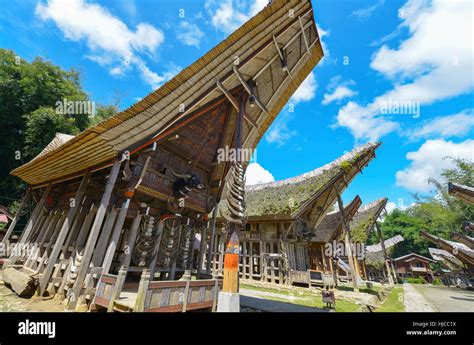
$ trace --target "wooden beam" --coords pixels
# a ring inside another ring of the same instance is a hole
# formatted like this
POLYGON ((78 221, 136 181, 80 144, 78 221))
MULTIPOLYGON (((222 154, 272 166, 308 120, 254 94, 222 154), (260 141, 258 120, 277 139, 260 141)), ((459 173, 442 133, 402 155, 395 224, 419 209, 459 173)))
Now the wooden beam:
POLYGON ((87 241, 84 253, 80 267, 78 271, 77 277, 72 290, 67 308, 68 310, 72 310, 76 307, 85 277, 86 277, 98 237, 104 218, 106 210, 110 201, 112 191, 114 187, 121 165, 122 161, 117 158, 111 170, 96 216, 93 223, 89 237, 87 241))
POLYGON ((244 88, 248 93, 250 96, 254 97, 256 105, 262 110, 263 114, 264 113, 268 115, 268 112, 265 106, 258 97, 258 96, 254 94, 250 87, 243 77, 238 68, 235 64, 233 70, 240 82, 244 88))
POLYGON ((11 235, 11 234, 15 227, 18 221, 21 216, 21 213, 26 204, 30 197, 32 192, 31 187, 28 187, 26 193, 22 199, 21 203, 14 217, 11 222, 7 231, 1 243, 4 244, 8 241, 11 235))
MULTIPOLYGON (((217 81, 217 85, 219 89, 223 92, 226 97, 230 102, 235 109, 238 110, 240 109, 239 106, 237 99, 224 87, 220 81, 217 81)), ((253 127, 257 129, 259 127, 258 126, 254 120, 250 118, 246 112, 244 112, 244 119, 253 127)))
POLYGON ((309 46, 305 33, 305 29, 302 22, 301 17, 300 15, 298 18, 301 30, 301 34, 303 37, 307 53, 309 53, 309 46))
POLYGON ((129 235, 126 246, 124 250, 124 254, 121 264, 121 266, 127 266, 127 268, 130 264, 131 259, 132 251, 134 247, 138 233, 139 226, 141 221, 142 214, 138 211, 132 223, 129 235))
POLYGON ((117 210, 113 205, 111 209, 106 216, 105 222, 103 226, 94 251, 91 262, 93 267, 99 267, 103 261, 107 247, 115 221, 117 216, 117 210))
POLYGON ((208 274, 210 273, 211 263, 214 259, 214 250, 215 234, 216 224, 217 210, 219 201, 217 201, 212 213, 211 224, 211 230, 210 234, 211 236, 209 250, 208 255, 208 259, 206 263, 206 271, 208 274))
POLYGON ((39 287, 40 295, 43 295, 53 271, 54 265, 55 264, 62 246, 72 226, 77 214, 77 212, 82 202, 84 195, 85 190, 89 182, 91 174, 90 171, 83 177, 74 199, 74 204, 70 208, 67 213, 66 218, 63 224, 58 237, 52 251, 47 265, 42 275, 39 287))
POLYGON ((44 192, 40 200, 37 204, 28 221, 18 242, 18 244, 21 244, 26 243, 31 233, 31 231, 36 220, 42 209, 47 197, 49 194, 52 188, 52 184, 50 181, 44 192))
POLYGON ((355 267, 354 258, 352 254, 352 250, 350 246, 350 230, 349 226, 346 221, 343 203, 340 195, 336 185, 335 187, 337 192, 337 200, 342 224, 345 231, 344 235, 344 239, 346 247, 349 264, 351 269, 352 279, 354 291, 358 291, 358 282, 359 278, 355 267))
POLYGON ((375 221, 375 225, 377 233, 381 246, 387 271, 389 283, 391 285, 395 284, 393 279, 397 279, 395 271, 391 272, 392 270, 390 266, 388 256, 387 254, 383 236, 380 228, 377 221, 375 221))
POLYGON ((112 233, 104 260, 101 266, 103 267, 103 274, 108 274, 110 269, 115 252, 120 236, 123 226, 129 207, 130 202, 131 198, 126 198, 123 202, 122 206, 119 213, 114 229, 112 233))

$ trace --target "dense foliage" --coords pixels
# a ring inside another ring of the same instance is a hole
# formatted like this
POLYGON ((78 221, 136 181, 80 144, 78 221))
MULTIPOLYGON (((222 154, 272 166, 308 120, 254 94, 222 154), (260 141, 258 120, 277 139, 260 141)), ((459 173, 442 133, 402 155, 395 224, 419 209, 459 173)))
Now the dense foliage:
MULTIPOLYGON (((436 187, 436 195, 427 197, 416 197, 416 203, 412 206, 405 210, 396 209, 385 217, 384 221, 381 225, 382 232, 385 239, 398 235, 401 235, 405 240, 395 246, 393 257, 397 257, 412 252, 429 257, 428 248, 435 246, 420 236, 420 231, 423 230, 446 239, 450 239, 454 232, 463 232, 462 223, 466 221, 474 222, 474 207, 449 195, 447 191, 447 183, 442 183, 432 178, 430 182, 436 187)), ((474 186, 474 163, 471 161, 456 159, 452 159, 454 164, 454 168, 444 170, 442 174, 443 178, 447 181, 454 182, 470 186, 474 186)), ((370 239, 372 243, 378 242, 377 235, 373 232, 370 239)))
POLYGON ((118 109, 114 106, 96 106, 94 115, 74 108, 62 113, 58 109, 58 103, 85 102, 89 101, 88 94, 81 88, 79 72, 73 70, 65 71, 60 67, 38 57, 30 63, 22 59, 10 50, 0 49, 0 162, 0 203, 13 208, 13 200, 20 198, 25 186, 19 179, 10 176, 10 171, 32 159, 54 138, 56 132, 68 134, 77 134, 92 125, 114 114, 118 109))

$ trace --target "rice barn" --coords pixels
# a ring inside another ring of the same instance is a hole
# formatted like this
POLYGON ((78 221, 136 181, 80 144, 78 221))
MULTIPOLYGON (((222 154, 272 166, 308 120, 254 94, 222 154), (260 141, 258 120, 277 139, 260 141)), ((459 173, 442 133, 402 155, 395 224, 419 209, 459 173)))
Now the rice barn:
MULTIPOLYGON (((343 207, 340 196, 354 179, 370 162, 375 156, 375 152, 381 143, 369 143, 353 150, 324 166, 299 176, 284 180, 246 187, 245 199, 247 211, 246 225, 240 236, 240 254, 239 271, 242 278, 277 284, 287 284, 300 283, 322 285, 325 277, 330 280, 334 277, 331 272, 329 258, 326 266, 316 264, 321 258, 321 246, 312 239, 319 236, 318 227, 336 202, 343 207)), ((223 199, 219 205, 219 214, 213 247, 212 272, 220 276, 223 272, 224 248, 229 232, 226 221, 227 200, 223 199)))

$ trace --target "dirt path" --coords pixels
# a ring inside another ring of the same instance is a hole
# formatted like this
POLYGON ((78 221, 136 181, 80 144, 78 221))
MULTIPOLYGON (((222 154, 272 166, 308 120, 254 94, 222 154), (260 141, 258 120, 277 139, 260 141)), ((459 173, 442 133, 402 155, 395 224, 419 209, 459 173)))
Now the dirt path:
POLYGON ((403 284, 404 294, 404 304, 406 312, 434 312, 435 308, 427 301, 423 295, 419 292, 410 284, 403 284))
POLYGON ((52 299, 46 300, 39 298, 34 297, 29 299, 23 298, 18 297, 13 291, 6 287, 0 284, 0 312, 63 312, 64 310, 63 306, 57 301, 52 299))

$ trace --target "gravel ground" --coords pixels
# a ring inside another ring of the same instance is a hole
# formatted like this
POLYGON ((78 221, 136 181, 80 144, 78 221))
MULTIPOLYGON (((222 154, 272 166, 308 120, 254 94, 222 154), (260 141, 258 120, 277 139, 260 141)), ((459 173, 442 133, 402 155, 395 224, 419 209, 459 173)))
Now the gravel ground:
POLYGON ((414 285, 415 289, 424 296, 427 301, 432 305, 433 305, 435 310, 441 312, 474 312, 474 291, 457 288, 452 288, 444 286, 422 285, 414 285))
POLYGON ((410 284, 403 284, 404 292, 404 304, 406 312, 434 312, 435 310, 433 306, 427 301, 423 295, 419 292, 410 284))
POLYGON ((40 298, 35 297, 29 298, 21 298, 16 295, 13 291, 6 287, 2 284, 0 287, 0 312, 63 312, 64 310, 63 306, 57 301, 52 299, 44 300, 40 298))

